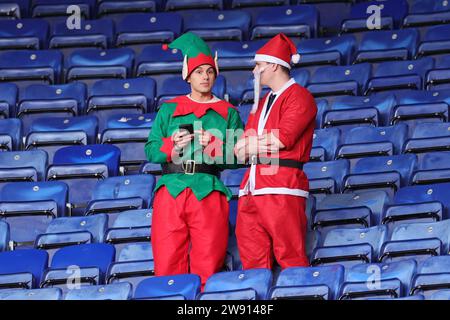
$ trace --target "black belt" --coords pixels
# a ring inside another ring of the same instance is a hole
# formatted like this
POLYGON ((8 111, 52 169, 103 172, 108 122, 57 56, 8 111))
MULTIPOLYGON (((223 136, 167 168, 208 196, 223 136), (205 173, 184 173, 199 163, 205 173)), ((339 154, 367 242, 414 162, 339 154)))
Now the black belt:
POLYGON ((192 175, 195 173, 203 173, 210 174, 215 176, 220 177, 220 170, 217 166, 213 165, 203 164, 198 164, 193 160, 187 160, 181 164, 167 163, 161 165, 162 169, 162 174, 182 173, 192 175))
POLYGON ((296 168, 302 170, 303 170, 303 167, 304 163, 296 160, 289 159, 269 158, 254 157, 256 156, 250 158, 250 164, 259 164, 272 165, 276 165, 284 167, 296 168))

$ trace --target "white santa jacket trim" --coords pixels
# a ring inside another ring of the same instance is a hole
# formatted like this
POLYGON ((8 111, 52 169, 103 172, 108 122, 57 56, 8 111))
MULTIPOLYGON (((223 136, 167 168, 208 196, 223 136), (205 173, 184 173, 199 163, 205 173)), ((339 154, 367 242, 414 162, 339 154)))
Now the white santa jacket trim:
POLYGON ((263 54, 256 54, 254 60, 255 61, 267 62, 272 63, 278 64, 283 66, 289 69, 291 69, 291 68, 290 64, 283 60, 274 56, 263 54))
MULTIPOLYGON (((244 189, 239 190, 239 197, 248 194, 249 192, 253 195, 274 194, 281 194, 299 196, 308 198, 309 194, 307 191, 301 189, 297 189, 281 187, 273 187, 275 188, 268 187, 257 189, 255 188, 256 174, 256 165, 252 164, 250 168, 250 172, 249 177, 244 189)), ((266 123, 275 104, 277 100, 282 94, 286 90, 292 85, 296 83, 294 78, 292 78, 284 84, 276 93, 271 91, 265 100, 258 124, 258 134, 262 134, 265 127, 266 123), (275 94, 276 96, 269 111, 265 118, 264 115, 266 112, 267 104, 269 99, 267 98, 271 93, 275 94)))

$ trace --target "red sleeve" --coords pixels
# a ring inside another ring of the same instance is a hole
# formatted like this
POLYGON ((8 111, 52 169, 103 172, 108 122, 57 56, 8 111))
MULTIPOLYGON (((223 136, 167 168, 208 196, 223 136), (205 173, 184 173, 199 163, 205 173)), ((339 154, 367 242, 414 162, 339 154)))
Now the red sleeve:
POLYGON ((279 137, 278 137, 285 147, 287 149, 291 149, 300 138, 306 128, 310 125, 311 121, 314 121, 317 113, 317 107, 313 97, 306 89, 302 89, 289 96, 283 108, 282 115, 280 121, 281 125, 279 129, 279 137))
POLYGON ((172 153, 174 149, 174 142, 172 138, 173 137, 162 137, 162 145, 160 149, 161 152, 165 153, 167 158, 167 162, 171 162, 172 153))

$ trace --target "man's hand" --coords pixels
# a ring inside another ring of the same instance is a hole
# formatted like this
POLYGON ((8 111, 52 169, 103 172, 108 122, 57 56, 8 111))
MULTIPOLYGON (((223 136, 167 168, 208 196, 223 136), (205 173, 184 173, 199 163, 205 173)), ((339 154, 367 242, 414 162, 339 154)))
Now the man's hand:
POLYGON ((200 130, 195 130, 194 132, 198 134, 198 139, 200 143, 203 147, 206 147, 208 145, 212 138, 212 136, 209 132, 202 129, 200 130))
POLYGON ((258 142, 261 147, 265 146, 266 151, 271 152, 277 152, 285 147, 281 141, 271 132, 258 136, 258 142))
POLYGON ((173 135, 173 139, 175 147, 176 150, 179 151, 188 145, 193 138, 194 136, 193 134, 189 134, 189 132, 185 130, 180 130, 182 131, 179 131, 173 135))

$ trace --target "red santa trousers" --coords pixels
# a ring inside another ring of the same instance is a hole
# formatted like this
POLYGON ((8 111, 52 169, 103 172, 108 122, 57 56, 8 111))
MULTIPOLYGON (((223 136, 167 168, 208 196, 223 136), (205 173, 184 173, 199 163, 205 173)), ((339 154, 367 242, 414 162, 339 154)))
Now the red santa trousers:
POLYGON ((155 272, 156 276, 192 273, 201 276, 202 290, 208 277, 222 269, 225 260, 228 238, 228 224, 229 210, 227 198, 222 192, 214 191, 200 201, 195 196, 191 189, 187 188, 174 199, 169 193, 166 187, 162 186, 156 193, 153 206, 152 229, 152 244, 155 272))
POLYGON ((238 203, 238 213, 236 227, 236 231, 239 253, 244 269, 261 268, 265 268, 272 269, 274 255, 278 263, 283 269, 296 266, 309 266, 309 262, 306 254, 306 243, 307 221, 305 213, 306 198, 290 195, 275 195, 271 194, 254 196, 249 194, 245 196, 240 197, 238 203))

